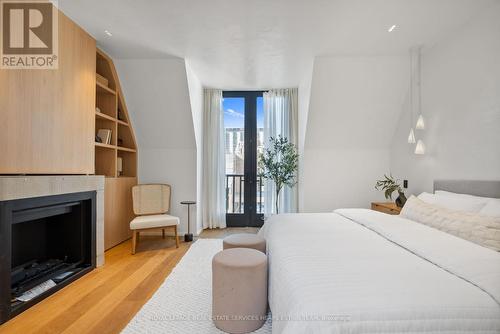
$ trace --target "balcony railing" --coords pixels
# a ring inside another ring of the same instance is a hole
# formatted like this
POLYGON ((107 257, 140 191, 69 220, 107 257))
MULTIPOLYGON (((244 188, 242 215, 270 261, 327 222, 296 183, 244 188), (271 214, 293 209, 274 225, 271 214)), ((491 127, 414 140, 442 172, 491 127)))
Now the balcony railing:
MULTIPOLYGON (((244 179, 244 175, 240 174, 226 174, 226 178, 225 182, 226 188, 226 213, 232 213, 236 214, 240 213, 244 213, 244 185, 245 181, 244 179)), ((264 198, 263 194, 265 190, 265 186, 261 176, 257 176, 256 193, 256 212, 260 214, 264 212, 264 198)))

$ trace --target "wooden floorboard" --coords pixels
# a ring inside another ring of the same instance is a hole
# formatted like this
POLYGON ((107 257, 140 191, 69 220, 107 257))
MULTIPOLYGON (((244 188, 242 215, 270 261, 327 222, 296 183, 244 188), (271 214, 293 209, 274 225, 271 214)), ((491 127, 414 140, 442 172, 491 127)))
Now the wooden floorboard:
MULTIPOLYGON (((141 237, 137 253, 132 256, 130 252, 131 244, 129 240, 105 252, 105 265, 96 269, 4 324, 0 326, 0 334, 9 333, 20 333, 24 334, 35 333, 96 333, 103 334, 120 332, 140 309, 147 302, 187 251, 192 243, 181 242, 179 249, 175 249, 175 241, 171 238, 164 239, 154 236, 141 237)), ((222 229, 206 230, 201 234, 200 238, 223 238, 228 235, 236 233, 255 233, 259 230, 255 228, 230 228, 222 229)))

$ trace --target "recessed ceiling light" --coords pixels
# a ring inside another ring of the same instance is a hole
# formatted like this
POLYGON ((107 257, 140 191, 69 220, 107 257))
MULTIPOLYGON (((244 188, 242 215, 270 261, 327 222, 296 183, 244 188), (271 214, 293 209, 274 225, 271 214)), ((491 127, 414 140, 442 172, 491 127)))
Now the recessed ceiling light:
POLYGON ((392 25, 388 30, 388 32, 390 32, 394 31, 397 26, 398 25, 392 25))
POLYGON ((107 33, 105 34, 111 37, 112 35, 112 33, 110 31, 106 30, 103 32, 107 33))

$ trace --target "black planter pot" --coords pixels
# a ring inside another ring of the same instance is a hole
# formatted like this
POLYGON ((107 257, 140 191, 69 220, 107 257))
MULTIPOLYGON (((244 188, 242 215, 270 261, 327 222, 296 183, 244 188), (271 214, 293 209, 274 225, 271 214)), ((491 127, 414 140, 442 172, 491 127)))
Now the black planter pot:
POLYGON ((406 196, 405 196, 404 192, 400 191, 399 190, 399 195, 396 199, 395 202, 398 207, 402 208, 406 202, 407 200, 406 196))

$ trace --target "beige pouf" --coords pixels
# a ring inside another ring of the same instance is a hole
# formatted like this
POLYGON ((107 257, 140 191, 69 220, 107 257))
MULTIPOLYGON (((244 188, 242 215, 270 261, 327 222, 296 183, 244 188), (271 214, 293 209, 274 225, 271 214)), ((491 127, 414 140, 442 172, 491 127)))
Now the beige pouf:
POLYGON ((243 234, 234 234, 224 238, 223 243, 223 249, 238 248, 250 248, 258 250, 266 254, 266 243, 265 239, 255 234, 245 233, 243 234))
POLYGON ((229 333, 247 333, 257 330, 265 323, 267 311, 267 258, 265 254, 254 249, 244 248, 232 248, 220 252, 215 255, 212 261, 212 310, 213 320, 217 328, 229 333))

